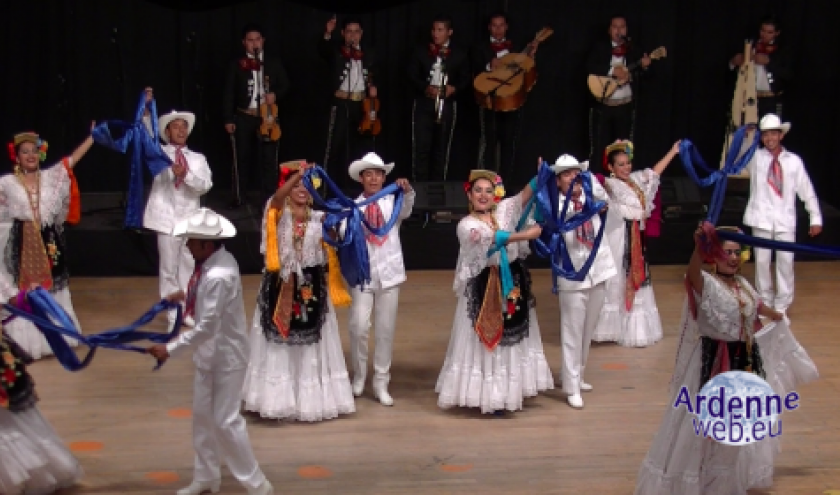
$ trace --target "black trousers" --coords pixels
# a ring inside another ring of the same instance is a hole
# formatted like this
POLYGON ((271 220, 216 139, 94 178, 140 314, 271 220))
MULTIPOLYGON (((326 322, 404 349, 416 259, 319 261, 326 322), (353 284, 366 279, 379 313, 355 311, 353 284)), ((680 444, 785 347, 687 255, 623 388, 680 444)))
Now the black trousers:
POLYGON ((253 116, 239 112, 235 119, 235 133, 236 163, 233 169, 232 191, 235 203, 239 204, 247 202, 247 193, 254 191, 259 192, 258 204, 265 200, 276 191, 278 179, 278 149, 277 142, 265 142, 258 135, 259 127, 262 121, 260 117, 253 116))
POLYGON ((590 133, 592 145, 591 155, 589 159, 590 170, 594 173, 604 173, 603 159, 605 148, 617 140, 633 140, 634 102, 631 101, 622 105, 611 106, 598 103, 591 111, 591 126, 590 133))
POLYGON ((355 185, 355 182, 347 175, 347 168, 352 161, 362 158, 365 154, 374 150, 374 136, 359 134, 358 129, 363 117, 363 102, 336 98, 331 111, 326 143, 324 166, 331 179, 344 190, 348 185, 355 185))
POLYGON ((451 142, 457 118, 457 112, 456 103, 451 99, 446 99, 440 123, 436 122, 437 116, 435 112, 434 99, 423 97, 417 97, 414 102, 413 115, 413 176, 414 182, 445 181, 447 175, 451 142))
POLYGON ((497 112, 480 107, 481 140, 480 139, 478 164, 479 168, 495 171, 506 178, 513 172, 515 165, 517 144, 522 117, 522 109, 508 112, 497 112))
POLYGON ((770 97, 758 97, 758 116, 759 120, 768 113, 772 113, 778 115, 781 120, 782 118, 782 101, 780 97, 776 96, 770 97))

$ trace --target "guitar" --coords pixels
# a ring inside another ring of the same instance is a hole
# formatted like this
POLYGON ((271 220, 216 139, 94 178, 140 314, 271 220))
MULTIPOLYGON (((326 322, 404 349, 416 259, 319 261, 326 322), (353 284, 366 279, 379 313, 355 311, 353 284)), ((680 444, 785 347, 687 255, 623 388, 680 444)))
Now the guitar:
POLYGON ((520 53, 511 53, 501 57, 499 66, 494 70, 480 74, 474 79, 474 87, 476 100, 479 106, 493 111, 515 111, 524 104, 528 92, 530 92, 536 82, 537 74, 535 67, 535 62, 531 55, 538 45, 553 34, 553 30, 547 27, 540 30, 536 35, 534 40, 520 53))
MULTIPOLYGON (((379 108, 379 102, 378 98, 367 96, 363 101, 363 116, 358 129, 360 134, 365 135, 377 136, 381 131, 381 122, 378 118, 379 108)), ((369 74, 368 79, 369 84, 372 84, 372 74, 369 74)))
MULTIPOLYGON (((612 76, 601 76, 592 74, 588 76, 587 83, 590 91, 594 97, 600 101, 609 98, 619 88, 625 84, 620 84, 616 78, 612 76)), ((667 49, 664 47, 659 47, 649 54, 650 60, 658 60, 667 56, 667 49)), ((642 60, 638 60, 625 68, 630 72, 638 68, 642 60)))
MULTIPOLYGON (((276 119, 278 112, 278 108, 276 104, 271 104, 261 103, 259 110, 259 114, 262 119, 258 132, 261 139, 266 142, 273 142, 278 141, 281 135, 281 131, 276 119)), ((269 93, 269 77, 265 75, 264 82, 265 93, 269 93)))

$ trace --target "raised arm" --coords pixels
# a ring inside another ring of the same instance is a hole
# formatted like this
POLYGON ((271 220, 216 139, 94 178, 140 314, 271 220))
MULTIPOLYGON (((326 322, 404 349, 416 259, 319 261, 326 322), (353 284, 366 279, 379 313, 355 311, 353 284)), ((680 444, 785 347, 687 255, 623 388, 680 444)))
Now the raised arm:
MULTIPOLYGON (((69 164, 70 168, 74 168, 83 157, 88 151, 94 143, 93 139, 92 134, 89 134, 85 140, 72 152, 70 156, 70 160, 69 164)), ((96 121, 92 121, 90 130, 92 132, 96 125, 96 121)))
POLYGON ((694 234, 695 247, 687 269, 687 276, 692 287, 698 295, 702 295, 703 291, 704 282, 702 274, 703 256, 701 250, 703 230, 702 227, 698 227, 694 234))
MULTIPOLYGON (((277 190, 272 197, 270 207, 282 210, 284 207, 286 198, 288 197, 292 190, 303 178, 302 170, 300 171, 294 171, 285 183, 279 188, 277 190)), ((308 164, 302 164, 304 169, 308 167, 308 164)))
POLYGON ((653 170, 657 175, 661 175, 671 162, 680 152, 680 148, 681 140, 676 142, 664 157, 658 162, 654 165, 653 170))

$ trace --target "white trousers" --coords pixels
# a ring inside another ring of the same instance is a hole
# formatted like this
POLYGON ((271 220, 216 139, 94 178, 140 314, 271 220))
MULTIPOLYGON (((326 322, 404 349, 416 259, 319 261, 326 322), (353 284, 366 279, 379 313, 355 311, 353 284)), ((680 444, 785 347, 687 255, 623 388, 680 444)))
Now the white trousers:
MULTIPOLYGON (((773 282, 770 271, 771 255, 771 249, 755 248, 755 287, 765 305, 784 313, 792 303, 794 287, 794 252, 776 251, 776 269, 775 292, 774 297, 773 282)), ((755 237, 791 242, 795 241, 795 232, 779 232, 753 228, 752 232, 755 237)))
POLYGON ((195 462, 194 481, 209 482, 221 478, 220 463, 224 461, 232 475, 242 484, 248 488, 255 489, 263 483, 265 477, 256 460, 250 443, 245 421, 240 412, 240 399, 247 369, 228 371, 212 371, 196 369, 194 384, 193 417, 193 442, 196 455, 195 462))
POLYGON ((366 379, 367 371, 369 330, 371 325, 371 317, 373 313, 373 323, 375 328, 374 387, 381 386, 387 386, 390 380, 390 371, 398 306, 399 292, 399 286, 386 289, 374 290, 367 289, 363 291, 356 287, 352 289, 353 302, 350 311, 349 331, 351 340, 351 357, 354 374, 354 381, 366 379))
MULTIPOLYGON (((159 281, 160 297, 164 298, 180 290, 186 291, 188 283, 194 269, 194 260, 186 246, 186 239, 179 238, 160 233, 157 238, 159 259, 159 281)), ((169 311, 168 315, 170 322, 174 322, 176 314, 174 309, 169 311)))
POLYGON ((606 294, 605 283, 600 283, 594 287, 587 289, 572 291, 560 291, 559 296, 561 327, 561 340, 563 364, 561 374, 562 385, 564 392, 570 395, 576 395, 580 393, 580 385, 582 381, 591 343, 603 306, 606 294))

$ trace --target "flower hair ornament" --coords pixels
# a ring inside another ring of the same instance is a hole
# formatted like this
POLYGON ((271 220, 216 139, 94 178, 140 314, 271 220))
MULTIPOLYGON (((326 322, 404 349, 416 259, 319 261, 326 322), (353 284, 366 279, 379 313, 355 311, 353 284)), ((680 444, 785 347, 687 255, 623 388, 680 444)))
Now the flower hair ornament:
POLYGON ((15 135, 12 141, 8 143, 7 147, 10 159, 13 163, 17 163, 17 158, 16 148, 27 141, 35 145, 39 155, 40 163, 45 161, 48 148, 48 143, 39 137, 39 135, 33 132, 24 132, 15 135))
MULTIPOLYGON (((703 222, 702 226, 704 233, 704 243, 702 250, 704 256, 703 263, 714 263, 716 259, 725 259, 726 255, 723 251, 720 240, 717 235, 718 231, 730 232, 740 234, 745 234, 740 228, 727 226, 723 226, 715 228, 709 222, 703 222)), ((739 263, 743 264, 749 261, 751 255, 750 248, 742 245, 740 256, 739 263)))
MULTIPOLYGON (((282 187, 288 179, 293 174, 302 170, 302 166, 307 163, 303 160, 297 160, 280 164, 280 175, 278 183, 278 188, 282 187)), ((316 189, 320 188, 321 184, 321 180, 319 176, 311 175, 312 186, 316 189)))
POLYGON ((498 203, 505 197, 505 188, 501 177, 494 172, 486 170, 474 170, 470 172, 468 181, 464 183, 464 189, 465 193, 469 192, 472 188, 474 182, 480 179, 485 179, 491 182, 494 186, 494 202, 498 203))
POLYGON ((633 159, 634 147, 633 143, 628 140, 617 140, 617 141, 607 146, 605 149, 603 157, 603 166, 606 167, 608 163, 608 158, 610 153, 614 151, 619 151, 623 152, 628 155, 629 160, 632 161, 633 159))

